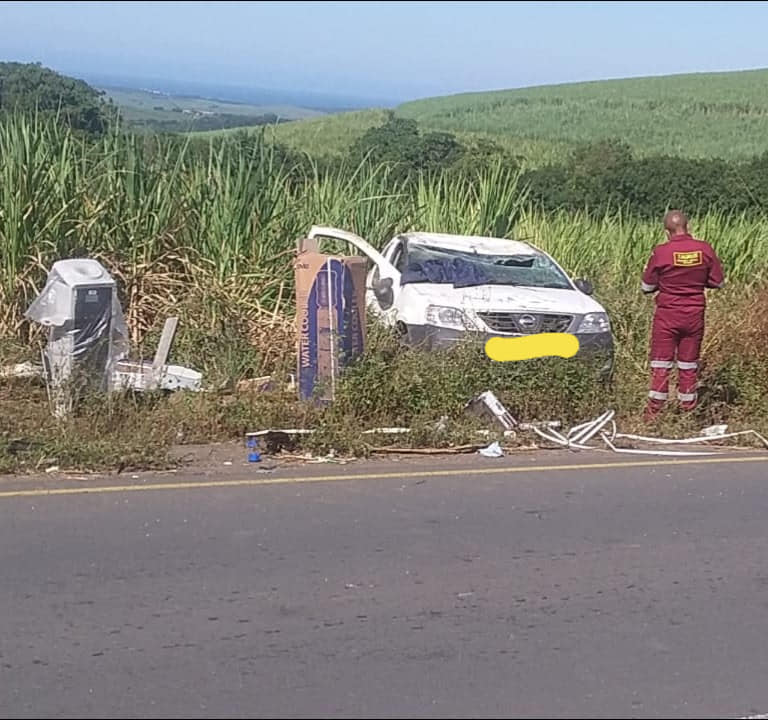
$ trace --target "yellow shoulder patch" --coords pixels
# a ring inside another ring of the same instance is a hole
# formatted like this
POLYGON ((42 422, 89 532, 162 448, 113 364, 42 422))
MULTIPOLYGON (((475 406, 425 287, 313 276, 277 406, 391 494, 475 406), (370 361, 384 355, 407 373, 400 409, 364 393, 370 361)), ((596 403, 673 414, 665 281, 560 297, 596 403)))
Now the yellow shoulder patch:
POLYGON ((673 265, 681 267, 694 267, 702 264, 702 251, 691 251, 689 252, 673 252, 673 265))

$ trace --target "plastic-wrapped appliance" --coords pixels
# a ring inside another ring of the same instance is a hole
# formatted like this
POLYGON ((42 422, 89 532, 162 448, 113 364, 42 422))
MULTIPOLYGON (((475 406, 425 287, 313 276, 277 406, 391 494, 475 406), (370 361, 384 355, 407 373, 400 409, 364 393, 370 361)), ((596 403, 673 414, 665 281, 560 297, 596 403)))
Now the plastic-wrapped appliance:
POLYGON ((129 342, 127 328, 117 294, 115 281, 100 263, 92 259, 68 259, 56 262, 50 270, 45 287, 27 310, 26 318, 49 328, 48 342, 43 352, 43 364, 55 415, 60 417, 70 412, 75 398, 87 392, 111 390, 116 362, 128 356, 129 342))

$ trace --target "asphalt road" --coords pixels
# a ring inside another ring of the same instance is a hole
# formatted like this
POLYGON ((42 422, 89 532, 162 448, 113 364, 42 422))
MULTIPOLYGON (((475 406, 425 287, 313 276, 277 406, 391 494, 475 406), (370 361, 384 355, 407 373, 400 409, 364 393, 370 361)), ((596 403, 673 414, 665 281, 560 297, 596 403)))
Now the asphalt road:
POLYGON ((768 461, 743 456, 734 462, 638 463, 597 467, 593 456, 550 456, 405 462, 256 474, 254 467, 234 468, 221 475, 124 479, 0 479, 0 717, 741 717, 768 712, 768 461), (555 461, 589 466, 560 469, 541 467, 555 461))

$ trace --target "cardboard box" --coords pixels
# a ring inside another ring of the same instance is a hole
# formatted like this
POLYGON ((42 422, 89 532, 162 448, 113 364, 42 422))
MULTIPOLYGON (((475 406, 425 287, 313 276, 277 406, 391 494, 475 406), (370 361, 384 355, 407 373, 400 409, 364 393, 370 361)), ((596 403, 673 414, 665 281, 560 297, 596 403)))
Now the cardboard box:
POLYGON ((294 265, 296 288, 298 349, 297 372, 299 395, 302 399, 313 399, 326 404, 333 400, 340 371, 364 351, 366 310, 365 305, 366 258, 358 256, 334 256, 320 253, 316 240, 299 240, 297 257, 294 265))

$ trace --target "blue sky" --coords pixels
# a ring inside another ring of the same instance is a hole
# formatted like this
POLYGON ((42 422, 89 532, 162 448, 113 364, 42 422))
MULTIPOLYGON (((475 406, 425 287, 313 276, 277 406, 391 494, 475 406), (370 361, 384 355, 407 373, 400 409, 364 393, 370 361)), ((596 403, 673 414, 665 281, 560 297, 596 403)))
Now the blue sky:
POLYGON ((37 61, 69 74, 97 73, 311 91, 398 100, 467 91, 629 76, 768 67, 768 46, 764 39, 768 21, 768 3, 729 2, 251 2, 0 2, 0 60, 37 61))

